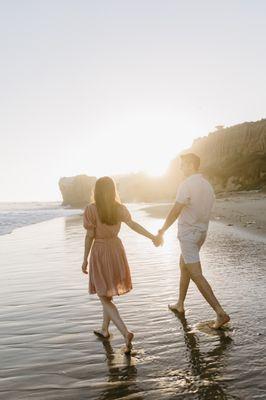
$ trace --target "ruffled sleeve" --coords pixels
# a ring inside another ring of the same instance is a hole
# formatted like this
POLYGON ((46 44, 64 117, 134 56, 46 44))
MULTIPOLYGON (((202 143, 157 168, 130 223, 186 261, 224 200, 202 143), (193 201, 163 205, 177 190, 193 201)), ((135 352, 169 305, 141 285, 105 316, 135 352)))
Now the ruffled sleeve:
POLYGON ((125 205, 122 205, 121 216, 121 221, 126 223, 131 221, 132 219, 131 215, 129 211, 125 205))
POLYGON ((93 207, 92 205, 88 205, 85 209, 83 215, 83 226, 87 231, 87 233, 90 237, 95 238, 96 220, 94 212, 93 207))

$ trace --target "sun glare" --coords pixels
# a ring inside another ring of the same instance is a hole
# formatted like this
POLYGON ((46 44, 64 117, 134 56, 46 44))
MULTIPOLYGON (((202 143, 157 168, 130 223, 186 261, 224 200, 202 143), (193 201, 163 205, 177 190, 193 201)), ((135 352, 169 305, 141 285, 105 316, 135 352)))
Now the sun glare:
POLYGON ((148 175, 152 177, 158 177, 164 175, 168 167, 169 163, 170 162, 165 163, 165 161, 156 159, 155 161, 154 159, 154 164, 153 166, 151 162, 151 165, 143 170, 148 175))

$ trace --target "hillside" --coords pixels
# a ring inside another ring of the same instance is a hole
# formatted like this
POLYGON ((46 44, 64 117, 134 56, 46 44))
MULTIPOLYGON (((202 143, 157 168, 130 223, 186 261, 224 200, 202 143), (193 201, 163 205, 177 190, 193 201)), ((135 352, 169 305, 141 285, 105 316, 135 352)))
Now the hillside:
POLYGON ((205 137, 195 140, 188 151, 194 152, 200 156, 202 161, 202 170, 208 177, 214 185, 217 192, 222 191, 244 190, 259 189, 266 185, 266 119, 255 122, 247 122, 227 128, 221 128, 205 137))

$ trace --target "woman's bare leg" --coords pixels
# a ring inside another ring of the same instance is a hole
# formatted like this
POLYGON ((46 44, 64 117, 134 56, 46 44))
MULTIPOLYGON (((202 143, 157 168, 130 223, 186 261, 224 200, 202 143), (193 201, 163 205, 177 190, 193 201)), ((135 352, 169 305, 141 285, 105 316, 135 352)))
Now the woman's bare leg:
POLYGON ((110 319, 106 311, 105 310, 104 308, 103 311, 103 319, 102 330, 106 332, 109 332, 109 325, 111 320, 110 319))
MULTIPOLYGON (((110 335, 109 330, 109 325, 111 320, 110 320, 109 316, 106 311, 104 307, 103 308, 103 318, 102 329, 100 330, 95 330, 94 333, 99 336, 102 337, 109 338, 110 335)), ((109 297, 110 301, 112 301, 112 297, 109 297)))
POLYGON ((113 302, 112 303, 112 298, 104 296, 99 296, 101 302, 106 313, 106 314, 109 318, 115 324, 117 328, 124 337, 125 338, 126 346, 126 352, 131 350, 132 346, 131 342, 134 336, 132 332, 128 331, 128 330, 119 313, 117 308, 113 302))

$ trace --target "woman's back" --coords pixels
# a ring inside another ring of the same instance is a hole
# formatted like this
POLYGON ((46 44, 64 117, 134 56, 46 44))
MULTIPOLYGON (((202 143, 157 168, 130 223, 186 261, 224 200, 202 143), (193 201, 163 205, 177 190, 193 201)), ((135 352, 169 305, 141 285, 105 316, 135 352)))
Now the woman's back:
POLYGON ((131 220, 131 216, 127 208, 122 203, 119 207, 118 218, 118 223, 114 225, 108 225, 101 222, 97 209, 96 204, 92 203, 85 208, 83 218, 83 225, 85 229, 87 229, 89 236, 93 237, 96 239, 108 239, 112 238, 117 237, 121 227, 121 222, 126 222, 131 220))

